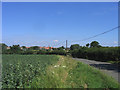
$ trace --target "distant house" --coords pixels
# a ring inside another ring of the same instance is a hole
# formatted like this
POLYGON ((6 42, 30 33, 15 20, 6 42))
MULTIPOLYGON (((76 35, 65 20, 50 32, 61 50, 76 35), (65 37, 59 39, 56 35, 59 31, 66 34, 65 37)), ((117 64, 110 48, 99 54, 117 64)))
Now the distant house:
POLYGON ((7 49, 10 49, 10 47, 7 47, 7 49))
MULTIPOLYGON (((51 49, 52 51, 53 47, 39 47, 40 49, 44 49, 48 50, 51 49)), ((26 47, 26 49, 29 49, 31 47, 26 47)), ((7 47, 7 49, 10 49, 10 47, 7 47)), ((23 51, 23 47, 19 47, 22 49, 23 51)))
POLYGON ((31 47, 26 47, 27 49, 31 47))
POLYGON ((23 49, 23 47, 20 47, 20 49, 23 49))
POLYGON ((51 49, 52 51, 53 47, 40 47, 40 49, 47 49, 45 50, 51 49))

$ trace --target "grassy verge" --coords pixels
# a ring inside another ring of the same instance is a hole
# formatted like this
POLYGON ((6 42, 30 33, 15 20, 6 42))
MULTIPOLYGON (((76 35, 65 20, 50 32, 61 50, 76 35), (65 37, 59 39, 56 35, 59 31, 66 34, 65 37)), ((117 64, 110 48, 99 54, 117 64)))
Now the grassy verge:
POLYGON ((108 61, 108 63, 115 64, 119 64, 120 62, 120 61, 108 61))
POLYGON ((34 78, 31 83, 30 82, 28 87, 26 84, 26 88, 56 88, 116 88, 120 87, 118 86, 119 84, 114 79, 110 77, 105 74, 104 74, 98 70, 92 67, 82 63, 78 61, 76 61, 69 57, 59 56, 59 60, 56 64, 50 65, 46 68, 45 74, 43 74, 40 76, 34 78))

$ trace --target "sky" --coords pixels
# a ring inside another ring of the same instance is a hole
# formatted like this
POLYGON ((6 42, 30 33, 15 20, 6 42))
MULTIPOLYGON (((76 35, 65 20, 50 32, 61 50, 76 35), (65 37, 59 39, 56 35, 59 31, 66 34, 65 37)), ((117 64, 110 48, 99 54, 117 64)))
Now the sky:
POLYGON ((81 40, 82 40, 111 29, 118 26, 118 3, 116 2, 55 2, 7 2, 3 2, 2 5, 2 42, 8 45, 9 46, 17 44, 28 46, 36 46, 34 45, 41 46, 52 46, 54 47, 65 46, 65 41, 68 40, 68 47, 72 44, 79 44, 82 46, 93 41, 97 41, 103 46, 117 46, 118 44, 118 29, 115 30, 105 34, 85 41, 78 41, 81 40))

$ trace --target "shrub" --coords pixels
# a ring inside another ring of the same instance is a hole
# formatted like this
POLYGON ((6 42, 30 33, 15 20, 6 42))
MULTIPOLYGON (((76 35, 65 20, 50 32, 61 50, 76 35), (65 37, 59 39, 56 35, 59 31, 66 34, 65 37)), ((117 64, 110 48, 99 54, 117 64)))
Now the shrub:
POLYGON ((32 50, 28 50, 21 53, 21 54, 25 55, 30 54, 34 54, 36 53, 32 50))
POLYGON ((92 59, 100 61, 116 61, 120 59, 120 49, 119 49, 115 47, 108 47, 104 48, 106 47, 102 48, 104 47, 97 48, 93 47, 95 48, 82 48, 77 50, 73 50, 71 51, 71 55, 74 57, 81 58, 92 59))
POLYGON ((36 53, 39 54, 47 54, 47 51, 43 50, 40 50, 36 53))

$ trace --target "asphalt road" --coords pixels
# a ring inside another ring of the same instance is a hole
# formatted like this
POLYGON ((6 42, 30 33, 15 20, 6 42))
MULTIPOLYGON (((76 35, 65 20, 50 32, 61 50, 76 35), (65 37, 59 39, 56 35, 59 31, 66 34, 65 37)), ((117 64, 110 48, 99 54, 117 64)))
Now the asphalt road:
POLYGON ((78 58, 72 58, 74 59, 82 62, 89 65, 101 70, 103 72, 107 74, 115 79, 120 83, 120 68, 119 70, 117 65, 114 65, 110 63, 97 61, 84 59, 78 58))

